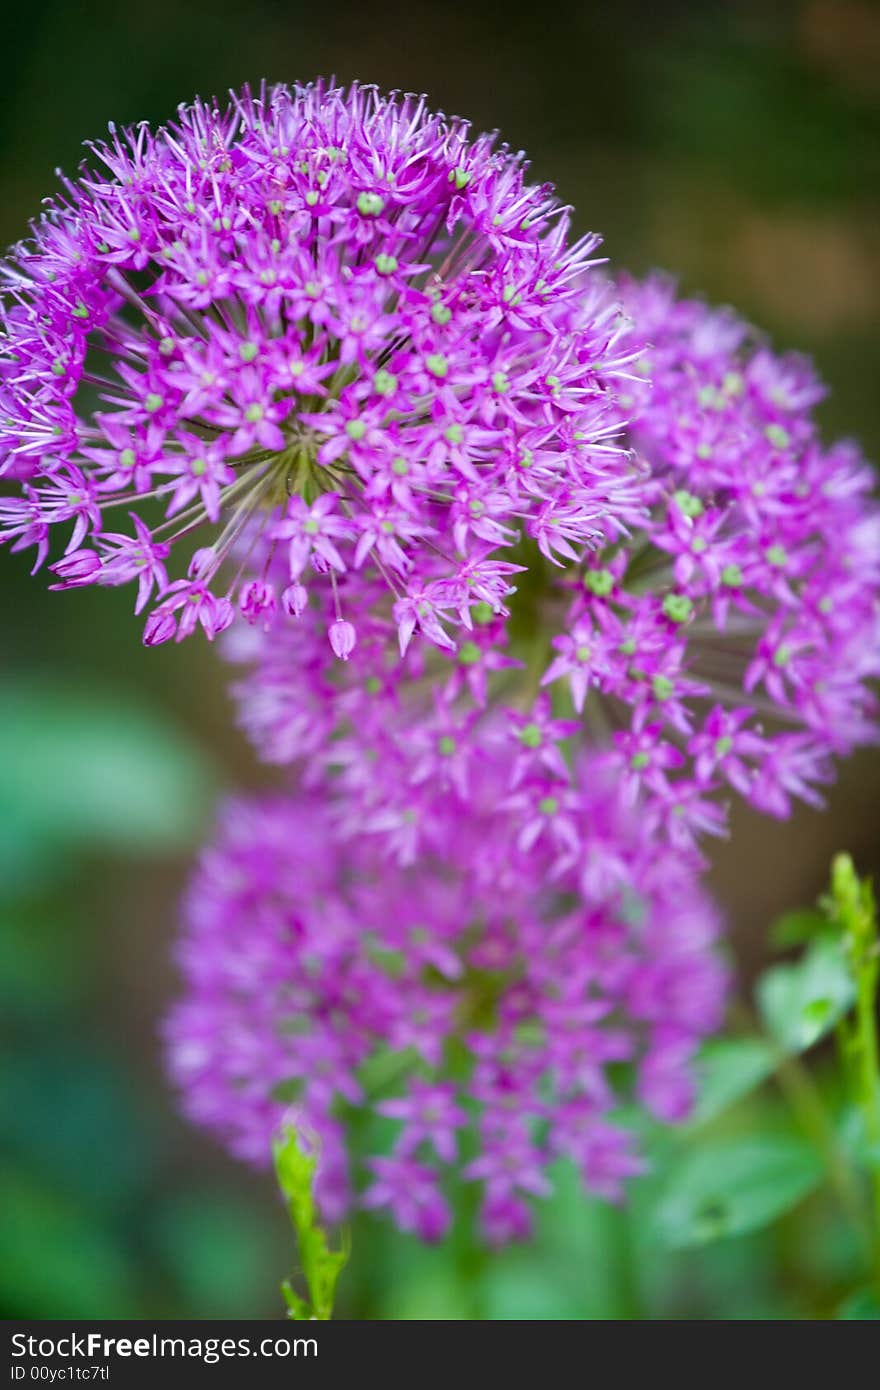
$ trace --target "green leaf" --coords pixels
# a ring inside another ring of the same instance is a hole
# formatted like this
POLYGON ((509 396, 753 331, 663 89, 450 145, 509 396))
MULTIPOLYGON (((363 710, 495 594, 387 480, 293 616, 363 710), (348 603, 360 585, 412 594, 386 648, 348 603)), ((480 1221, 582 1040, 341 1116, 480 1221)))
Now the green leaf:
POLYGON ((198 836, 213 795, 213 777, 205 757, 171 725, 140 702, 123 700, 116 691, 93 691, 21 682, 0 686, 0 816, 22 839, 63 845, 96 844, 118 850, 165 850, 192 843, 198 836))
POLYGON ((815 941, 799 962, 774 966, 764 973, 757 985, 757 998, 759 1009, 769 1031, 778 1044, 787 1052, 800 1052, 810 1047, 831 1030, 853 1003, 854 989, 842 945, 838 941, 823 938, 815 941))
POLYGON ((579 1277, 582 1273, 582 1265, 566 1270, 565 1266, 550 1259, 541 1260, 531 1251, 516 1251, 493 1264, 486 1281, 487 1316, 493 1320, 521 1321, 579 1319, 582 1315, 583 1300, 579 1277))
POLYGON ((821 1183, 823 1167, 812 1149, 801 1140, 779 1136, 766 1137, 720 1141, 702 1146, 677 1166, 663 1191, 655 1215, 657 1230, 668 1245, 675 1247, 695 1246, 762 1228, 789 1210, 821 1183))
POLYGON ((701 1048, 697 1064, 698 1090, 697 1102, 689 1122, 691 1127, 696 1127, 714 1118, 743 1097, 764 1081, 774 1070, 774 1055, 772 1047, 763 1039, 758 1037, 714 1040, 701 1048))
POLYGON ((817 909, 797 909, 784 914, 772 924, 769 935, 772 945, 781 951, 796 946, 805 944, 829 929, 826 916, 817 909))
POLYGON ((297 1294, 288 1280, 283 1280, 281 1287, 282 1293, 288 1308, 288 1317, 293 1320, 312 1320, 311 1308, 307 1301, 297 1294))

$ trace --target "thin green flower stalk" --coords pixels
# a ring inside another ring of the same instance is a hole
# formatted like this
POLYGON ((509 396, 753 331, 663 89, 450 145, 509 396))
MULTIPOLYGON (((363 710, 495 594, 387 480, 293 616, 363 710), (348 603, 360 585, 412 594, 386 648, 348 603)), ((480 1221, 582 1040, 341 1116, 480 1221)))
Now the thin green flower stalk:
POLYGON ((290 1320, 331 1320, 338 1279, 349 1258, 349 1242, 344 1238, 342 1250, 330 1251, 324 1229, 318 1222, 314 1196, 314 1181, 319 1159, 317 1152, 308 1152, 294 1126, 286 1124, 273 1145, 275 1171, 297 1238, 302 1273, 308 1290, 308 1301, 296 1292, 290 1280, 284 1280, 281 1287, 290 1320))
POLYGON ((833 862, 828 910, 841 933, 855 990, 855 1005, 852 1015, 841 1020, 838 1031, 854 1102, 861 1116, 868 1153, 875 1280, 880 1295, 880 1047, 877 1022, 878 988, 880 981, 880 932, 873 886, 869 879, 859 880, 849 854, 839 854, 833 862))

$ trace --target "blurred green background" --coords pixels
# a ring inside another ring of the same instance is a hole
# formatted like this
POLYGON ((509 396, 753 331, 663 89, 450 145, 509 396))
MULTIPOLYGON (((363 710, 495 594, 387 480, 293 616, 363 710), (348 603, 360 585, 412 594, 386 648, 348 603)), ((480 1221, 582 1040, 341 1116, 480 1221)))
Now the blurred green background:
MULTIPOLYGON (((429 93, 432 104, 502 131, 578 209, 578 228, 602 231, 614 262, 640 272, 657 265, 676 270, 686 290, 734 304, 768 331, 777 345, 812 352, 833 392, 822 414, 829 430, 860 436, 872 458, 880 457, 877 329, 880 304, 880 7, 865 0, 793 0, 789 3, 629 0, 628 4, 495 5, 388 0, 380 7, 340 0, 333 6, 262 0, 239 4, 34 1, 4 17, 4 86, 0 106, 0 243, 16 240, 52 185, 55 167, 75 170, 82 141, 116 123, 169 116, 179 101, 264 77, 280 81, 329 74, 429 93)), ((266 780, 232 727, 219 666, 201 641, 145 652, 127 591, 50 594, 21 558, 4 555, 0 749, 0 1028, 0 1303, 6 1316, 279 1316, 277 1283, 293 1256, 271 1182, 240 1169, 178 1119, 161 1071, 156 1022, 175 987, 168 949, 185 870, 222 788, 266 780)), ((343 1278, 341 1313, 362 1317, 785 1317, 821 1313, 836 1279, 846 1281, 851 1239, 820 1202, 808 1202, 773 1230, 662 1258, 644 1243, 638 1205, 626 1216, 584 1203, 562 1185, 534 1246, 483 1260, 457 1245, 429 1253, 370 1221, 356 1227, 354 1268, 343 1278)), ((825 814, 803 813, 782 827, 739 813, 732 842, 716 852, 713 882, 730 920, 740 975, 747 981, 765 958, 767 925, 779 911, 814 899, 835 848, 849 847, 864 873, 877 868, 880 758, 872 752, 845 767, 825 814)))

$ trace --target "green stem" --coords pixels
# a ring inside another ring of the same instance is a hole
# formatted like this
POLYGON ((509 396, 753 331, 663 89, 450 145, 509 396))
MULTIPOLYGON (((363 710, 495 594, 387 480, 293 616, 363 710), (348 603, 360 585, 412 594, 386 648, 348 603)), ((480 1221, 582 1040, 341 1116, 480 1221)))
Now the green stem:
POLYGON ((338 1252, 330 1250, 324 1230, 319 1221, 314 1199, 314 1180, 318 1161, 317 1152, 309 1152, 302 1146, 293 1124, 287 1124, 277 1137, 273 1147, 276 1175, 297 1239, 302 1270, 309 1296, 308 1301, 298 1294, 289 1280, 282 1282, 282 1293, 288 1308, 288 1317, 295 1320, 328 1320, 332 1317, 337 1281, 349 1257, 349 1244, 347 1236, 338 1252))
POLYGON ((830 1183, 840 1204, 860 1239, 866 1256, 870 1255, 871 1243, 865 1232, 865 1211, 861 1191, 846 1154, 839 1142, 836 1132, 820 1093, 808 1069, 798 1057, 779 1053, 775 1075, 778 1083, 803 1129, 813 1141, 823 1158, 830 1183))
POLYGON ((871 1232, 874 1280, 880 1297, 880 1045, 877 1022, 878 988, 880 981, 880 931, 872 888, 869 880, 859 881, 849 855, 837 855, 832 867, 831 909, 843 934, 856 994, 854 1021, 846 1037, 846 1050, 849 1054, 854 1098, 862 1117, 868 1150, 868 1179, 871 1196, 871 1232))
POLYGON ((880 1048, 878 1044, 877 1013, 877 971, 875 963, 873 970, 864 969, 859 977, 856 1010, 857 1080, 859 1105, 864 1118, 866 1136, 869 1146, 869 1180, 872 1196, 873 1222, 874 1271, 878 1295, 880 1297, 880 1048))
POLYGON ((773 1076, 799 1125, 815 1146, 823 1161, 831 1188, 862 1245, 865 1256, 870 1257, 871 1245, 866 1235, 865 1211, 861 1189, 852 1169, 848 1156, 842 1146, 820 1091, 809 1070, 798 1056, 784 1052, 764 1031, 748 1007, 740 1003, 733 1011, 750 1033, 759 1033, 773 1050, 774 1056, 773 1076))

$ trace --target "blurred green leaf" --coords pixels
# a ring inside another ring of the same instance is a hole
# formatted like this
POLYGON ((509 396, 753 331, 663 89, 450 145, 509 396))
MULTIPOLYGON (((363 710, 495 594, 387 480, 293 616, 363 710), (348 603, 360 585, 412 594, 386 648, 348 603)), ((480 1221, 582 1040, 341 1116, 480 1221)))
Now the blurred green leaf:
POLYGON ((470 1313, 467 1291, 456 1277, 455 1269, 429 1266, 416 1272, 415 1277, 387 1290, 383 1302, 382 1318, 396 1320, 442 1320, 457 1321, 469 1319, 470 1313))
POLYGON ((47 843, 36 838, 31 828, 20 822, 12 806, 7 806, 0 785, 0 891, 4 900, 12 900, 26 893, 37 882, 45 886, 51 881, 58 868, 56 857, 47 843))
POLYGON ((553 1318, 603 1320, 638 1316, 641 1308, 631 1277, 632 1244, 639 1223, 634 1209, 640 1185, 632 1186, 627 1203, 616 1207, 585 1192, 581 1176, 573 1163, 560 1160, 549 1170, 554 1192, 535 1207, 536 1236, 527 1251, 515 1246, 491 1263, 487 1283, 487 1316, 506 1319, 553 1318))
POLYGON ((92 843, 118 850, 168 850, 191 844, 198 834, 211 801, 214 780, 205 756, 171 725, 147 707, 121 700, 117 693, 65 688, 61 685, 19 682, 0 686, 0 818, 15 830, 15 837, 70 847, 92 843))
POLYGON ((536 1258, 534 1252, 518 1250, 491 1269, 486 1282, 487 1314, 491 1320, 580 1320, 587 1316, 575 1266, 562 1266, 550 1259, 536 1258))
POLYGON ((817 909, 796 909, 784 914, 775 920, 770 928, 769 937, 771 944, 779 950, 784 950, 807 943, 828 929, 827 917, 817 909))
POLYGON ((841 943, 836 940, 821 938, 814 942, 798 962, 774 966, 765 972, 758 983, 756 992, 760 1012, 771 1035, 786 1052, 800 1052, 810 1047, 832 1029, 853 1004, 854 990, 841 943))
POLYGON ((700 1052, 697 1064, 698 1088, 697 1102, 689 1123, 692 1128, 713 1119, 764 1081, 774 1070, 773 1048, 759 1036, 733 1039, 720 1039, 704 1045, 700 1052))
POLYGON ((705 1143, 678 1165, 664 1189, 655 1216, 658 1231, 666 1243, 674 1247, 694 1246, 759 1229, 785 1213, 821 1183, 823 1169, 814 1151, 804 1141, 779 1135, 705 1143))

